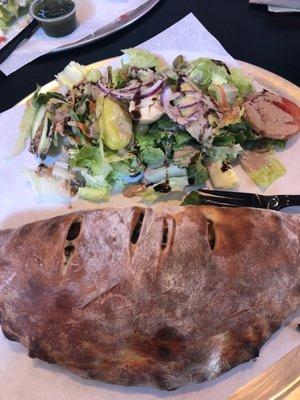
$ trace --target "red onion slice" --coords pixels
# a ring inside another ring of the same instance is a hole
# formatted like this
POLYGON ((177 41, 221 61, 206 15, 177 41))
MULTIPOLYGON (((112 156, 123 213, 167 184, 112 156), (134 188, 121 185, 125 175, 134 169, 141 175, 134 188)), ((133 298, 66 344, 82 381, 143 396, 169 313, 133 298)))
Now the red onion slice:
POLYGON ((165 82, 161 79, 157 81, 152 85, 144 90, 141 90, 141 93, 136 93, 136 95, 135 99, 142 99, 151 96, 155 94, 163 87, 164 83, 165 82))
POLYGON ((165 85, 162 90, 161 99, 161 103, 164 111, 168 116, 170 119, 176 122, 177 122, 177 118, 181 116, 180 115, 178 109, 170 104, 170 102, 172 99, 172 92, 169 86, 165 85))
POLYGON ((98 86, 101 91, 105 94, 109 95, 111 93, 111 89, 107 88, 99 79, 98 84, 98 86))
POLYGON ((178 105, 178 107, 177 105, 178 109, 183 110, 191 108, 200 104, 201 102, 201 100, 197 101, 194 101, 194 102, 183 105, 178 105))
POLYGON ((98 85, 101 91, 107 95, 114 97, 120 100, 129 100, 127 101, 136 100, 140 100, 146 98, 155 94, 163 87, 164 81, 160 79, 153 84, 149 87, 140 86, 136 88, 132 88, 112 89, 107 88, 100 80, 98 83, 98 85))
POLYGON ((121 93, 125 93, 129 92, 136 91, 141 88, 142 84, 138 83, 140 84, 137 84, 130 86, 119 89, 117 90, 121 93))
POLYGON ((199 107, 195 108, 197 109, 191 113, 188 117, 182 116, 178 107, 173 106, 169 103, 172 101, 172 92, 169 86, 165 85, 162 91, 161 101, 164 111, 168 116, 171 119, 176 122, 180 125, 186 125, 191 122, 197 120, 198 118, 197 114, 199 110, 199 107))

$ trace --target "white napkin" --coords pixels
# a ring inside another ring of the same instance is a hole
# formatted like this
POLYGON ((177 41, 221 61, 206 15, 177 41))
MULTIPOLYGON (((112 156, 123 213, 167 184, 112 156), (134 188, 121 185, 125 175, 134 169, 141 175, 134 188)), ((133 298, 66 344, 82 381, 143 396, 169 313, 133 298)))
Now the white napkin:
POLYGON ((78 25, 77 29, 68 36, 61 38, 52 38, 48 36, 39 28, 35 34, 28 40, 20 45, 5 62, 0 65, 0 70, 8 75, 33 60, 61 46, 75 42, 91 34, 104 25, 112 21, 120 16, 144 3, 146 0, 74 0, 76 4, 76 10, 78 25))
POLYGON ((300 0, 249 0, 249 3, 260 4, 275 6, 279 7, 290 8, 300 8, 300 0))
MULTIPOLYGON (((300 337, 295 328, 296 323, 300 323, 299 312, 292 324, 283 328, 263 346, 259 359, 255 362, 250 362, 237 367, 215 380, 196 385, 190 385, 171 393, 165 393, 149 388, 127 388, 115 385, 109 385, 99 382, 86 381, 57 366, 53 366, 38 360, 31 360, 22 346, 18 344, 11 344, 0 333, 0 399, 11 400, 67 400, 71 399, 82 400, 155 400, 165 398, 176 400, 224 400, 237 389, 246 383, 299 344, 300 337)), ((0 165, 0 229, 17 226, 32 221, 70 212, 69 205, 60 203, 37 203, 22 174, 22 169, 26 167, 33 168, 38 161, 26 150, 18 157, 8 163, 0 165)), ((139 46, 162 54, 167 61, 171 62, 172 58, 181 53, 190 57, 204 56, 222 59, 232 65, 237 64, 220 44, 191 13, 182 20, 165 31, 139 46)), ((300 151, 300 141, 294 139, 282 154, 283 160, 290 172, 270 188, 268 192, 299 192, 299 184, 300 180, 298 156, 300 151)), ((18 135, 18 126, 24 110, 24 106, 17 106, 0 115, 0 158, 8 154, 18 135)), ((133 204, 136 200, 128 201, 123 197, 114 196, 108 205, 123 206, 133 204)), ((72 210, 99 206, 84 202, 77 202, 72 205, 72 210)), ((242 190, 258 191, 248 179, 242 182, 242 190)))
POLYGON ((289 12, 287 13, 294 12, 300 12, 300 0, 249 0, 249 3, 266 5, 268 6, 268 10, 269 12, 282 13, 289 12))
POLYGON ((285 8, 287 7, 274 6, 268 5, 268 11, 278 13, 287 13, 296 12, 300 12, 300 5, 299 3, 299 8, 285 8))

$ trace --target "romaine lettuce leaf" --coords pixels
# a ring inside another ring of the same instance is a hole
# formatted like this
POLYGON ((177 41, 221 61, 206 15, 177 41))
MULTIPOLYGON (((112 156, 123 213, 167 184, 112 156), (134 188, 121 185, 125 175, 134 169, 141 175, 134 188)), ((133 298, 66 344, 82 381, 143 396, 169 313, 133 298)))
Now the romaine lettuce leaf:
POLYGON ((230 124, 222 128, 214 138, 213 143, 214 146, 231 146, 237 144, 243 145, 247 141, 255 139, 255 135, 251 128, 249 124, 245 122, 239 122, 241 123, 230 124))
POLYGON ((214 188, 219 189, 232 189, 238 187, 239 181, 237 176, 233 168, 227 162, 221 161, 215 161, 217 162, 212 162, 207 165, 207 169, 208 171, 210 180, 214 188))
POLYGON ((230 71, 231 73, 228 78, 228 82, 234 85, 238 90, 238 97, 243 98, 253 92, 252 80, 247 76, 246 76, 240 68, 232 68, 230 71))
POLYGON ((97 203, 101 201, 107 201, 109 198, 111 187, 106 183, 105 182, 102 186, 94 187, 87 187, 89 186, 84 187, 80 187, 78 190, 78 197, 81 199, 86 200, 91 202, 95 202, 97 203))
POLYGON ((32 130, 35 119, 38 109, 34 107, 31 101, 27 102, 26 107, 21 123, 19 127, 20 132, 18 138, 12 151, 10 155, 11 157, 15 157, 21 153, 24 149, 28 140, 30 139, 32 134, 32 130))
POLYGON ((182 131, 182 127, 177 123, 171 120, 167 115, 163 115, 161 118, 151 125, 150 130, 150 134, 155 133, 158 131, 169 131, 173 132, 182 131))
POLYGON ((179 192, 183 191, 184 187, 188 185, 189 184, 187 175, 182 177, 173 177, 169 178, 168 182, 172 192, 180 191, 179 192))
POLYGON ((178 148, 175 149, 173 156, 174 163, 180 167, 188 167, 196 156, 199 155, 199 150, 198 148, 191 145, 184 145, 178 148))
POLYGON ((111 169, 109 165, 104 159, 100 149, 98 147, 85 145, 73 155, 70 159, 70 166, 73 168, 78 167, 83 168, 87 168, 87 169, 91 175, 102 175, 105 177, 107 176, 111 169))
POLYGON ((7 28, 13 18, 18 16, 18 12, 19 8, 17 1, 13 0, 8 0, 4 2, 1 2, 0 7, 0 17, 3 22, 3 28, 7 28))
POLYGON ((152 168, 147 168, 145 171, 145 178, 148 182, 155 183, 162 182, 173 177, 179 177, 186 176, 187 173, 185 168, 180 168, 173 164, 171 164, 167 167, 162 167, 154 169, 152 168))
POLYGON ((85 73, 85 76, 88 81, 96 83, 101 77, 101 73, 99 69, 94 68, 90 68, 92 69, 88 69, 85 73))
POLYGON ((222 162, 226 160, 226 161, 231 162, 235 160, 243 151, 242 147, 238 144, 231 146, 214 146, 210 148, 206 151, 210 162, 222 162))
POLYGON ((130 64, 139 68, 156 68, 160 66, 160 60, 153 54, 146 50, 138 48, 129 48, 121 51, 129 57, 129 62, 130 64))
POLYGON ((113 88, 121 88, 125 86, 126 84, 126 78, 123 73, 122 70, 123 69, 113 69, 112 72, 112 84, 113 88))
POLYGON ((105 160, 109 163, 117 163, 123 161, 127 161, 131 163, 133 163, 136 161, 136 157, 133 153, 127 152, 120 154, 117 152, 106 149, 104 156, 105 156, 105 160))
POLYGON ((197 85, 202 88, 206 89, 212 84, 216 85, 220 85, 224 84, 228 82, 228 77, 229 75, 226 69, 223 65, 219 65, 212 60, 207 58, 200 58, 191 62, 191 68, 188 74, 192 81, 197 85))
POLYGON ((38 86, 31 99, 27 102, 24 114, 19 128, 20 132, 19 136, 10 156, 14 157, 21 153, 24 149, 28 140, 28 139, 32 138, 35 132, 32 132, 37 114, 41 107, 46 105, 48 101, 52 98, 56 98, 62 100, 64 99, 60 93, 54 92, 40 93, 40 87, 38 86))
POLYGON ((243 145, 243 147, 247 150, 256 151, 254 150, 266 152, 272 151, 275 149, 283 150, 286 146, 287 142, 287 140, 281 139, 277 139, 261 138, 259 139, 246 141, 243 145))
POLYGON ((153 168, 157 168, 162 166, 163 165, 166 158, 166 156, 164 152, 159 148, 151 147, 152 146, 147 146, 141 151, 139 155, 139 159, 148 166, 153 168))
POLYGON ((193 164, 189 166, 187 170, 188 176, 193 182, 196 185, 203 185, 208 179, 208 173, 206 168, 203 164, 201 158, 199 158, 196 163, 193 164))
POLYGON ((125 161, 121 161, 110 164, 112 168, 112 170, 108 176, 107 180, 113 184, 120 182, 123 182, 124 178, 129 176, 135 173, 131 170, 130 166, 130 162, 127 160, 123 160, 125 161))
POLYGON ((165 194, 160 192, 156 192, 152 186, 149 186, 145 191, 140 193, 139 196, 148 202, 152 203, 153 202, 157 200, 161 197, 165 195, 165 194))
POLYGON ((55 92, 40 93, 40 88, 38 87, 32 99, 32 101, 33 105, 37 108, 41 107, 42 105, 46 105, 50 99, 54 98, 63 101, 65 101, 64 97, 61 93, 55 92))
POLYGON ((61 85, 65 86, 70 89, 74 86, 81 82, 84 79, 85 75, 85 70, 83 66, 73 61, 71 61, 64 69, 63 71, 56 75, 56 78, 61 85))
POLYGON ((173 147, 178 149, 182 146, 191 142, 195 142, 195 141, 191 135, 188 132, 184 131, 180 130, 182 131, 174 132, 175 145, 173 147))
POLYGON ((181 206, 194 205, 201 205, 205 204, 205 202, 204 197, 197 192, 195 191, 193 191, 187 195, 184 199, 181 204, 181 206))
POLYGON ((136 133, 135 138, 136 142, 139 147, 141 151, 148 147, 154 147, 155 145, 155 137, 154 135, 141 133, 137 132, 139 133, 136 133))
POLYGON ((46 176, 38 176, 34 170, 28 169, 23 170, 25 176, 30 183, 31 188, 35 196, 39 196, 41 199, 46 198, 57 198, 55 197, 69 198, 71 193, 67 189, 65 184, 65 180, 54 176, 50 178, 46 176))

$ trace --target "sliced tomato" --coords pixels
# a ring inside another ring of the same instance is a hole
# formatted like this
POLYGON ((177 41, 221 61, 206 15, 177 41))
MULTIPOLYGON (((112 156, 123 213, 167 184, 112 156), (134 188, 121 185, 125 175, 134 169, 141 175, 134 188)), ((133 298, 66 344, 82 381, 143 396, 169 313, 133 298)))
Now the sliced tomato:
POLYGON ((285 98, 281 97, 282 102, 273 102, 275 105, 293 117, 294 121, 299 127, 300 130, 300 106, 299 108, 296 104, 289 100, 285 98))

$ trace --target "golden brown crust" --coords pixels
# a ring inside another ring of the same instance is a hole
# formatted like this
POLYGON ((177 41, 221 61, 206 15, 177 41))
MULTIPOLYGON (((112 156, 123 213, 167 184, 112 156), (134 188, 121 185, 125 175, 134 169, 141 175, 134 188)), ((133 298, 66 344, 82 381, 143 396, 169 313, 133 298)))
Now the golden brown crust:
POLYGON ((149 209, 134 208, 122 210, 108 209, 75 213, 27 225, 19 229, 0 232, 0 319, 3 331, 9 339, 19 341, 29 348, 29 355, 64 366, 84 377, 125 385, 149 385, 168 390, 174 389, 185 384, 213 378, 242 362, 258 356, 259 349, 272 333, 278 329, 288 314, 300 305, 300 264, 299 251, 300 217, 261 210, 188 206, 160 212, 149 209))

